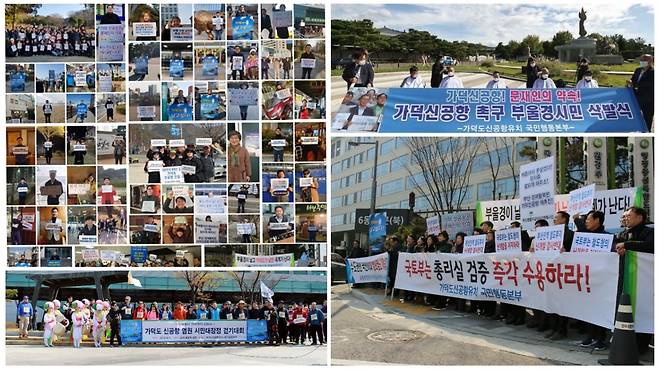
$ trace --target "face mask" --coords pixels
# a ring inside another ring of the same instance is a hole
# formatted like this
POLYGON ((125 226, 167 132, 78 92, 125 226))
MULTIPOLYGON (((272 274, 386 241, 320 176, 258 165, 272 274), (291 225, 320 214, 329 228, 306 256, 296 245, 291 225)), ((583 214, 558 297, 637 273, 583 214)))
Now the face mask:
POLYGON ((533 67, 537 64, 534 63, 531 63, 530 66, 533 67))
POLYGON ((416 79, 416 75, 411 75, 410 78, 412 79, 416 79))
POLYGON ((358 63, 358 65, 365 65, 366 61, 364 60, 359 60, 358 63))
POLYGON ((546 74, 542 74, 541 77, 542 79, 546 80, 548 77, 548 75, 546 74))
POLYGON ((648 62, 646 61, 640 61, 640 67, 642 68, 646 68, 648 64, 648 62))
POLYGON ((447 73, 449 74, 447 75, 451 77, 455 75, 454 74, 453 72, 449 72, 451 73, 447 73))
POLYGON ((498 82, 500 79, 501 78, 495 77, 494 76, 493 81, 498 82))
POLYGON ((584 77, 585 80, 589 82, 590 81, 593 79, 590 77, 584 77))

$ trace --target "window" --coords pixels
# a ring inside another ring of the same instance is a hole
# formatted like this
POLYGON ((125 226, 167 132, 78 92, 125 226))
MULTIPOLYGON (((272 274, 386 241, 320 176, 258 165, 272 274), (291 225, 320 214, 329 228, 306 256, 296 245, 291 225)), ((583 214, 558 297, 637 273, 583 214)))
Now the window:
POLYGON ((492 200, 493 181, 489 181, 489 182, 482 183, 477 185, 478 193, 477 199, 480 201, 485 201, 492 200))
POLYGON ((342 169, 345 170, 350 168, 350 160, 349 158, 347 159, 342 160, 342 169))
POLYGON ((404 169, 406 164, 408 163, 409 155, 404 155, 392 160, 391 161, 390 168, 391 172, 394 172, 399 169, 404 169))
POLYGON ((361 178, 361 182, 364 182, 370 179, 371 177, 372 169, 368 169, 361 172, 360 171, 361 178))
POLYGON ((341 188, 340 186, 341 182, 341 180, 334 180, 331 182, 331 186, 332 192, 334 192, 341 188))
POLYGON ((360 201, 370 201, 371 199, 371 188, 369 188, 362 190, 360 193, 360 201))
POLYGON ((388 161, 387 162, 379 164, 378 163, 377 170, 377 174, 378 176, 386 174, 390 171, 389 170, 390 165, 388 161))
POLYGON ((341 225, 345 224, 345 214, 340 214, 342 215, 333 215, 331 218, 331 224, 335 226, 336 225, 341 225))
POLYGON ((395 144, 396 140, 392 139, 380 144, 380 155, 385 155, 383 154, 389 153, 395 148, 395 144))
POLYGON ((381 185, 380 190, 380 195, 383 196, 395 193, 403 190, 403 184, 402 179, 399 179, 388 182, 387 182, 381 185))
POLYGON ((331 201, 331 205, 333 209, 343 206, 342 199, 342 197, 333 197, 331 201))
POLYGON ((366 159, 367 161, 374 160, 375 148, 373 147, 369 149, 368 149, 366 153, 366 159))
POLYGON ((332 174, 336 174, 340 172, 341 167, 339 166, 342 164, 338 163, 333 163, 331 167, 332 174))
POLYGON ((425 178, 422 172, 421 173, 417 173, 410 177, 406 177, 406 189, 412 189, 416 188, 416 183, 421 186, 426 183, 425 178))

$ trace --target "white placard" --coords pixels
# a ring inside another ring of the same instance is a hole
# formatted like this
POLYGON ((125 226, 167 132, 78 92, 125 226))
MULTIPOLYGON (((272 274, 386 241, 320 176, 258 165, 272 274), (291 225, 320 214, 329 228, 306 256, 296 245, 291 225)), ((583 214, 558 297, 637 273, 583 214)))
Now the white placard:
POLYGON ((158 227, 159 228, 157 224, 144 224, 143 226, 143 230, 147 232, 149 232, 158 233, 159 231, 158 227))
POLYGON ((147 171, 150 172, 160 172, 161 170, 164 166, 164 162, 160 160, 157 161, 153 160, 149 160, 147 164, 147 171))
POLYGON ((252 234, 252 232, 255 227, 254 223, 238 223, 237 225, 236 223, 237 233, 240 235, 248 234, 252 234))
POLYGON ((86 77, 87 75, 85 71, 82 71, 76 70, 74 76, 74 82, 76 87, 85 87, 87 86, 86 77))
POLYGON ((289 227, 289 224, 286 222, 280 223, 276 222, 272 222, 268 224, 268 228, 271 230, 277 231, 278 230, 282 230, 287 231, 289 227))
POLYGON ((99 92, 112 92, 112 79, 110 75, 99 75, 99 92))
POLYGON ((95 249, 82 249, 82 256, 83 260, 87 262, 90 261, 95 261, 99 259, 99 250, 95 249))
POLYGON ((434 217, 430 217, 426 218, 426 222, 427 232, 430 235, 437 235, 440 233, 441 229, 440 221, 439 216, 432 216, 434 217))
POLYGON ((152 37, 156 36, 157 32, 157 26, 155 22, 134 22, 133 25, 133 37, 152 37))
POLYGON ((550 253, 554 254, 559 253, 562 247, 564 235, 565 225, 556 225, 552 226, 535 228, 534 249, 536 253, 550 253))
POLYGON ((554 211, 555 183, 556 172, 555 169, 555 157, 549 157, 527 164, 520 166, 520 179, 519 179, 521 207, 521 221, 524 228, 528 229, 532 229, 537 220, 553 219, 554 211))
POLYGON ((270 140, 270 145, 273 147, 285 147, 287 143, 285 139, 272 139, 274 140, 270 140))
POLYGON ((196 172, 196 167, 192 165, 182 165, 181 168, 183 174, 185 174, 194 175, 196 172))
POLYGON ((155 201, 151 200, 145 200, 147 201, 142 201, 141 212, 148 213, 153 213, 156 211, 155 206, 155 201))
POLYGON ((231 58, 232 62, 232 70, 242 70, 243 68, 243 57, 241 56, 234 56, 231 58))
POLYGON ((212 144, 212 138, 196 138, 195 141, 196 146, 211 146, 212 144))
POLYGON ((581 214, 585 214, 592 210, 593 206, 596 189, 595 190, 596 184, 590 184, 592 185, 585 186, 570 192, 568 202, 568 212, 570 215, 581 214))
POLYGON ((73 151, 86 151, 87 149, 86 145, 82 144, 77 144, 73 146, 73 151))
POLYGON ((150 142, 152 147, 166 147, 167 145, 167 140, 165 139, 151 139, 151 141, 150 142))
POLYGON ((112 193, 113 191, 113 185, 102 185, 102 189, 101 187, 102 193, 112 193))
POLYGON ((315 68, 316 59, 308 59, 302 58, 303 59, 300 59, 302 69, 303 68, 315 68))
POLYGON ((509 228, 511 229, 499 230, 495 231, 495 238, 496 252, 522 252, 521 229, 519 228, 509 228))
POLYGON ((485 246, 486 240, 486 235, 476 235, 474 236, 468 236, 464 237, 463 254, 480 254, 484 253, 485 246))
POLYGON ((287 178, 273 178, 271 179, 270 180, 270 184, 272 191, 276 193, 279 192, 283 192, 287 193, 289 185, 289 179, 287 178))
POLYGON ((170 139, 169 142, 169 147, 185 147, 185 139, 170 139))
POLYGON ((165 184, 169 184, 184 183, 184 177, 181 166, 176 166, 174 167, 165 167, 161 168, 160 173, 161 179, 161 183, 165 184))
POLYGON ((299 185, 301 188, 305 188, 313 186, 313 184, 314 178, 310 177, 306 177, 308 178, 299 178, 299 185))
POLYGON ((139 106, 137 107, 138 113, 138 118, 155 118, 156 114, 156 110, 155 106, 139 106))
POLYGON ((211 197, 207 196, 195 196, 195 209, 196 213, 203 214, 222 214, 226 212, 225 206, 225 202, 223 197, 215 195, 211 197))
POLYGON ((318 145, 319 141, 319 137, 311 136, 309 137, 301 137, 301 144, 304 145, 318 145))
POLYGON ((581 253, 592 252, 605 252, 607 253, 613 251, 612 246, 614 234, 596 233, 576 232, 575 231, 571 248, 571 252, 581 253))

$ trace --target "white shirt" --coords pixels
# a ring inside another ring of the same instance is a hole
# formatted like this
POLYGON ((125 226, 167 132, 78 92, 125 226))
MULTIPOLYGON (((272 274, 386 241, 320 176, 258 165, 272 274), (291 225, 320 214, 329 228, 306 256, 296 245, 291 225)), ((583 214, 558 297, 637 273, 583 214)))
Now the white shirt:
POLYGON ((497 81, 496 81, 492 79, 487 84, 485 88, 490 89, 504 89, 508 87, 505 82, 501 79, 500 79, 497 81))
POLYGON ((412 78, 408 75, 402 82, 400 86, 402 88, 425 88, 425 84, 421 77, 417 76, 416 78, 412 78))
POLYGON ((447 76, 444 76, 439 87, 440 88, 464 88, 463 84, 460 78, 453 76, 445 75, 447 76))
POLYGON ((546 80, 539 78, 534 82, 532 89, 553 89, 557 87, 551 78, 547 78, 546 80))
POLYGON ((577 82, 576 89, 595 88, 599 88, 598 83, 596 80, 592 79, 591 81, 586 81, 584 78, 577 82))

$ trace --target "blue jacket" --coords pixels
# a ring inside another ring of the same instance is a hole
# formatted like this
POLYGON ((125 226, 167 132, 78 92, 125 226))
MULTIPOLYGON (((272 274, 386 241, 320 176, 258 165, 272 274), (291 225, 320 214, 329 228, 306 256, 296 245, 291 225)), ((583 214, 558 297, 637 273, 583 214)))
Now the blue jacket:
POLYGON ((209 309, 210 315, 209 319, 212 320, 220 320, 220 309, 218 308, 212 308, 212 307, 209 309))
POLYGON ((17 315, 20 317, 26 317, 24 316, 32 317, 34 312, 33 313, 33 308, 31 304, 29 302, 25 303, 26 302, 20 302, 17 308, 17 315))
POLYGON ((309 325, 314 326, 321 325, 321 323, 324 319, 324 315, 322 311, 316 308, 317 309, 309 309, 308 314, 308 319, 309 325), (314 314, 316 317, 316 319, 313 319, 314 314))
POLYGON ((199 309, 198 311, 197 309, 197 320, 205 320, 210 319, 210 314, 208 310, 203 310, 199 309))

